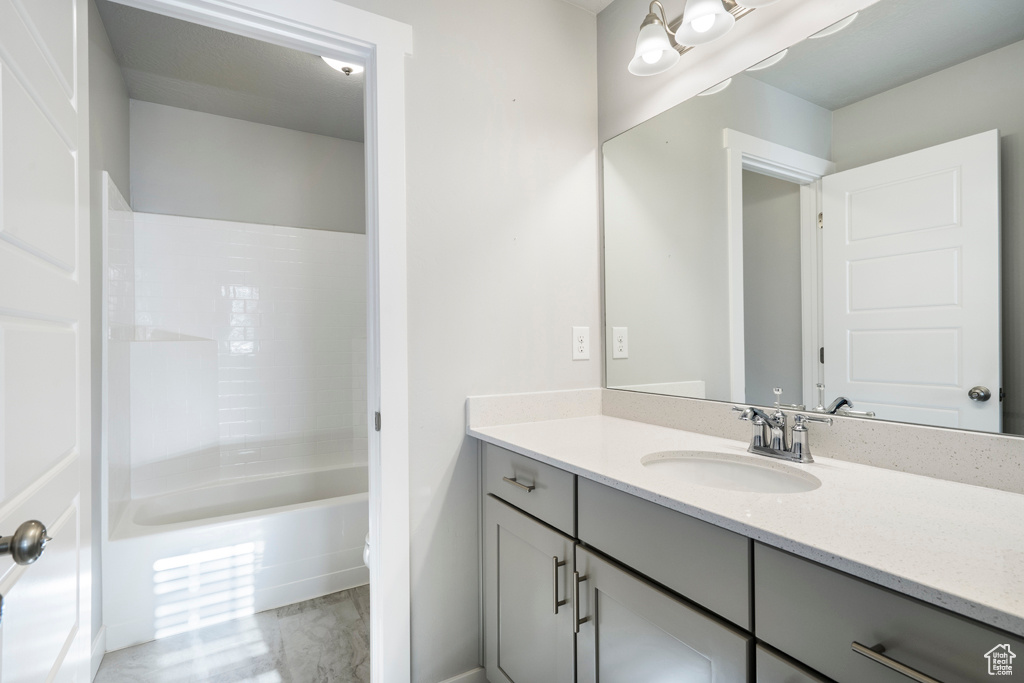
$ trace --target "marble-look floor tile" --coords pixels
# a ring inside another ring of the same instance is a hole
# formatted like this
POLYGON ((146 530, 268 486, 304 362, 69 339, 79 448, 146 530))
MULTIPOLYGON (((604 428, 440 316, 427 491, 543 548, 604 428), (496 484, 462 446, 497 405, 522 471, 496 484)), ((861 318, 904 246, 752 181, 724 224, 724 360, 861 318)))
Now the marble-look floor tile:
POLYGON ((110 653, 105 656, 95 681, 101 683, 364 683, 369 681, 369 590, 365 586, 245 617, 110 653))
POLYGON ((351 592, 347 591, 319 598, 311 609, 296 609, 295 604, 277 610, 287 670, 298 680, 320 683, 357 683, 368 678, 369 648, 367 630, 351 592))

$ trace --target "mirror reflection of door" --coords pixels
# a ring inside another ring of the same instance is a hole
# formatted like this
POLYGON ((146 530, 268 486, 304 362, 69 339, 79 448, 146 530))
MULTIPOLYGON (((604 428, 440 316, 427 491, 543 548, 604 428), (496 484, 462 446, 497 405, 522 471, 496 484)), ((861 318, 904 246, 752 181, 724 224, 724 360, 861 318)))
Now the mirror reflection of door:
POLYGON ((825 383, 831 395, 857 396, 857 408, 875 412, 879 418, 989 431, 1001 431, 1000 400, 975 401, 967 394, 973 386, 1001 387, 1000 349, 999 132, 994 130, 827 176, 823 179, 823 276, 825 383))

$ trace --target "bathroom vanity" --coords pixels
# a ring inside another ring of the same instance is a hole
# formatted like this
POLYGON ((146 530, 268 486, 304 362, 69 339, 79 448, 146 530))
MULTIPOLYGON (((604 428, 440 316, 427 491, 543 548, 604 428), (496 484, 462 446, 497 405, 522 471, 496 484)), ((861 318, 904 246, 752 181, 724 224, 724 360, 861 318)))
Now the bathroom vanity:
POLYGON ((484 427, 471 424, 467 433, 481 439, 485 651, 486 675, 491 683, 538 681, 755 681, 762 683, 825 681, 975 681, 988 679, 988 654, 995 648, 1024 653, 1024 601, 1019 574, 1024 496, 821 457, 810 465, 780 464, 746 453, 746 443, 598 414, 484 427), (694 485, 692 468, 676 471, 672 461, 685 460, 689 451, 716 454, 739 467, 765 468, 805 482, 793 488, 728 476, 694 485), (1000 533, 996 519, 1011 520, 1000 533))

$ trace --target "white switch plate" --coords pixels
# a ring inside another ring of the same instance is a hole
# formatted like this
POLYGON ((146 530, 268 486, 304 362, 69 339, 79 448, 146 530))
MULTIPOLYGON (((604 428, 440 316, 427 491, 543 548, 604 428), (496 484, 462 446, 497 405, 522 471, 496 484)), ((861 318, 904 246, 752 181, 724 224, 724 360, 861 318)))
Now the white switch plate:
POLYGON ((624 359, 628 358, 628 327, 613 327, 612 334, 612 339, 613 359, 624 359))
POLYGON ((589 327, 576 327, 572 327, 573 337, 572 356, 573 360, 589 360, 590 356, 590 346, 589 327))

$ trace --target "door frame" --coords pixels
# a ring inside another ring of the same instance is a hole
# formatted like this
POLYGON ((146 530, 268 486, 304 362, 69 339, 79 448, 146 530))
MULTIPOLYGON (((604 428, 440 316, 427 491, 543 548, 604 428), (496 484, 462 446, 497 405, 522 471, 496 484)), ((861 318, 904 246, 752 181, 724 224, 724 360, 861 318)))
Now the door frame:
POLYGON ((371 680, 375 683, 406 683, 411 677, 410 563, 408 378, 405 57, 412 54, 412 26, 330 0, 115 0, 112 1, 301 51, 365 63, 364 115, 365 119, 366 225, 368 253, 367 425, 374 424, 374 412, 381 412, 383 429, 369 432, 368 449, 370 514, 371 680))
MULTIPOLYGON (((743 258, 743 198, 742 171, 749 170, 800 185, 801 247, 801 308, 803 349, 817 349, 821 340, 820 261, 820 243, 817 217, 820 212, 820 180, 824 176, 835 172, 835 163, 731 129, 723 128, 723 144, 727 157, 727 236, 730 391, 730 402, 745 403, 745 354, 743 258)), ((814 386, 821 378, 821 366, 814 354, 802 353, 803 381, 803 402, 808 403, 814 395, 814 386)))

